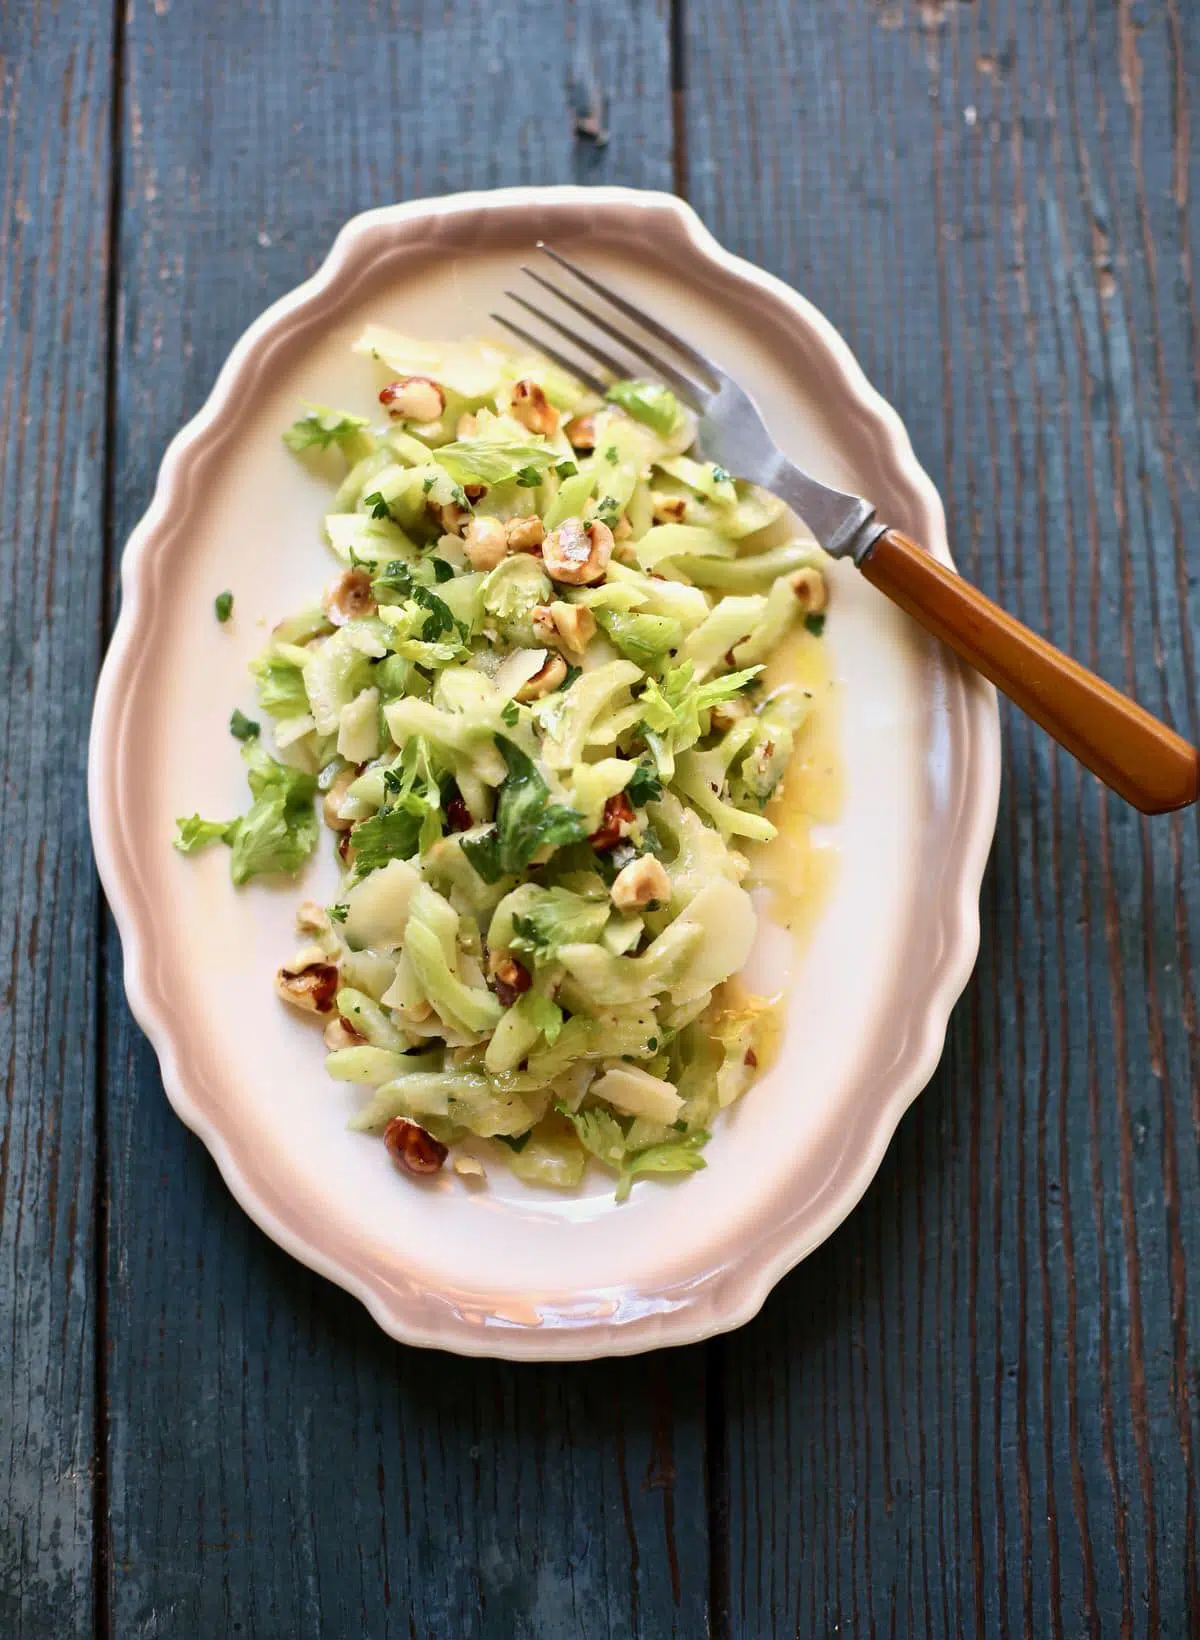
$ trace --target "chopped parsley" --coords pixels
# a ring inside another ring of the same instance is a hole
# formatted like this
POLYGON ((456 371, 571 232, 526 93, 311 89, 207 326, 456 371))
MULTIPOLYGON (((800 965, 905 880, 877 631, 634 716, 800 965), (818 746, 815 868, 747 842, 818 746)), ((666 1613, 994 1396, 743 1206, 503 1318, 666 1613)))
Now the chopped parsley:
POLYGON ((631 802, 638 807, 644 806, 647 802, 655 801, 662 796, 662 782, 658 777, 652 764, 644 761, 639 762, 625 790, 631 802))
POLYGON ((808 632, 816 637, 822 636, 824 630, 826 617, 823 613, 810 613, 805 616, 804 623, 808 632))
POLYGON ((297 452, 313 447, 325 450, 334 444, 345 446, 359 440, 369 424, 367 419, 321 406, 312 406, 307 414, 292 424, 282 437, 288 447, 297 452))
POLYGON ((234 598, 231 591, 226 590, 217 595, 214 601, 214 610, 217 620, 223 624, 229 620, 233 612, 234 598))
POLYGON ((363 498, 363 506, 369 509, 373 518, 391 521, 392 516, 389 504, 378 490, 363 498))
POLYGON ((235 708, 230 718, 229 729, 232 736, 244 742, 258 737, 260 733, 260 724, 250 719, 238 709, 235 708))

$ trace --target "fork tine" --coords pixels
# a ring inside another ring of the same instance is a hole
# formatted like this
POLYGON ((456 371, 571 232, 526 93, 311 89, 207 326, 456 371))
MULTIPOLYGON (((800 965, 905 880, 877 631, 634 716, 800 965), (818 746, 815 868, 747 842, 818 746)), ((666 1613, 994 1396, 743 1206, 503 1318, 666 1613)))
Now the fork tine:
POLYGON ((628 373, 625 365, 588 338, 580 334, 511 290, 504 292, 506 296, 581 350, 587 353, 615 379, 623 378, 628 373))
POLYGON ((548 256, 654 337, 670 346, 695 369, 703 374, 715 390, 719 385, 713 364, 700 352, 666 325, 618 294, 610 290, 566 256, 540 240, 536 248, 548 256))
MULTIPOLYGON (((522 265, 522 270, 540 286, 646 363, 658 375, 686 399, 696 409, 707 395, 707 389, 698 385, 675 367, 638 342, 527 266, 522 265)), ((619 366, 615 371, 616 376, 625 376, 625 370, 619 366)))
POLYGON ((571 360, 541 339, 498 313, 490 312, 490 318, 556 364, 574 378, 582 382, 601 397, 607 393, 607 384, 577 363, 571 360))

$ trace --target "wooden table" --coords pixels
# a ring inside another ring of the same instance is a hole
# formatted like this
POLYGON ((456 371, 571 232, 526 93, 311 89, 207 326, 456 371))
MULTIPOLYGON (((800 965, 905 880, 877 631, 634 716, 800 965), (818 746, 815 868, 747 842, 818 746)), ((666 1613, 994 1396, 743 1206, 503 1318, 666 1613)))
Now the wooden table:
POLYGON ((0 1144, 0 1633, 8 1640, 368 1637, 1181 1636, 1200 1633, 1197 1443, 1200 1438, 1200 867, 1197 813, 1145 825, 1010 712, 998 837, 983 894, 981 961, 952 1022, 942 1067, 903 1125, 867 1198, 838 1235, 782 1283, 754 1324, 712 1345, 614 1364, 543 1368, 461 1361, 395 1346, 351 1299, 292 1262, 247 1221, 163 1098, 157 1067, 123 1003, 120 950, 91 871, 83 782, 90 693, 116 601, 120 546, 146 504, 166 438, 200 405, 231 342, 260 309, 314 268, 347 215, 391 199, 517 182, 618 182, 683 191, 725 243, 795 283, 833 319, 905 422, 944 497, 959 563, 988 590, 1196 738, 1200 543, 1199 7, 1185 0, 411 0, 0 0, 1 891, 9 965, 0 1020, 7 1106, 0 1144))

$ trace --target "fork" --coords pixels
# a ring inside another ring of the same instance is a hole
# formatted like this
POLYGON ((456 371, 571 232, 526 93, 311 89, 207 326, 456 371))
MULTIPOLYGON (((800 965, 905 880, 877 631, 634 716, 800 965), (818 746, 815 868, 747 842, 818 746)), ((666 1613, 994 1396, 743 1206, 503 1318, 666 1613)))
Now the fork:
MULTIPOLYGON (((542 291, 652 371, 698 416, 698 438, 709 459, 775 493, 800 517, 829 556, 850 559, 868 581, 1001 690, 1109 787, 1144 813, 1164 813, 1194 803, 1200 793, 1200 752, 1128 697, 1029 629, 903 534, 879 521, 871 502, 824 485, 780 452, 752 398, 714 362, 674 331, 552 247, 539 241, 536 248, 575 281, 568 291, 526 264, 520 269, 542 291), (580 287, 606 304, 602 311, 578 293, 580 287)), ((491 318, 603 397, 612 381, 630 376, 628 364, 575 326, 511 289, 505 296, 591 361, 586 365, 499 312, 491 318)))

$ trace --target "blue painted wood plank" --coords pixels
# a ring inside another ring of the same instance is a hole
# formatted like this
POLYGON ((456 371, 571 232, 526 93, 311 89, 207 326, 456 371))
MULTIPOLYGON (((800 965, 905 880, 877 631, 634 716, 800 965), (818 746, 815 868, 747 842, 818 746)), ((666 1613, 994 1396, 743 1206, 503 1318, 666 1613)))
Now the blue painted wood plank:
MULTIPOLYGON (((953 1022, 941 1071, 907 1120, 868 1199, 835 1239, 783 1285, 758 1322, 718 1349, 727 1378, 729 1549, 717 1566, 718 1633, 1178 1635, 1200 1631, 1196 1473, 1200 1368, 1200 980, 1200 853, 1196 813, 1148 824, 1109 798, 1023 719, 1005 712, 1006 780, 995 853, 984 893, 982 960, 953 1022)), ((856 0, 820 7, 687 0, 686 71, 687 187, 720 237, 801 287, 844 331, 871 376, 905 416, 919 455, 942 489, 959 564, 1002 600, 1196 737, 1200 476, 1195 114, 1200 18, 1184 1, 981 5, 942 0, 856 0)))
POLYGON ((0 6, 0 570, 0 883, 8 956, 0 1018, 4 1100, 0 1128, 0 1632, 9 1640, 91 1635, 93 1626, 93 1490, 96 1285, 91 1220, 98 1172, 95 1083, 97 914, 86 819, 85 770, 87 712, 101 644, 104 594, 100 545, 103 502, 111 16, 109 7, 75 8, 35 2, 0 6))
MULTIPOLYGON (((289 1261, 240 1215, 203 1152, 167 1109, 152 1056, 123 1011, 115 936, 107 942, 108 1080, 112 1116, 108 1274, 112 1343, 110 1457, 113 1635, 358 1633, 428 1637, 697 1635, 705 1631, 708 1549, 704 1496, 704 1354, 696 1350, 651 1363, 549 1370, 457 1361, 394 1346, 351 1300, 289 1261)), ((571 178, 670 184, 667 22, 662 5, 389 6, 330 9, 297 3, 171 7, 134 2, 127 26, 117 401, 118 541, 145 507, 165 437, 200 404, 229 345, 260 308, 315 267, 344 218, 368 205, 459 188, 571 178), (603 94, 608 145, 579 140, 574 122, 603 94)))

